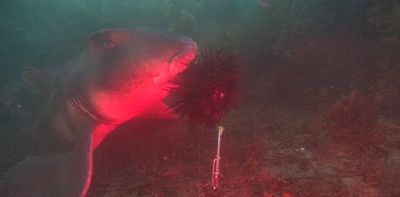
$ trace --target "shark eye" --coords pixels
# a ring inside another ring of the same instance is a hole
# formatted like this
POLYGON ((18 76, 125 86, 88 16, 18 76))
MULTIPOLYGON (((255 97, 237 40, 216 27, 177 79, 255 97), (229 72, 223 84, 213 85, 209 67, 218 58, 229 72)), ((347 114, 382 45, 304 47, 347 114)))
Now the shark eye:
POLYGON ((102 46, 107 49, 111 49, 115 47, 115 43, 111 40, 107 39, 102 42, 102 46))

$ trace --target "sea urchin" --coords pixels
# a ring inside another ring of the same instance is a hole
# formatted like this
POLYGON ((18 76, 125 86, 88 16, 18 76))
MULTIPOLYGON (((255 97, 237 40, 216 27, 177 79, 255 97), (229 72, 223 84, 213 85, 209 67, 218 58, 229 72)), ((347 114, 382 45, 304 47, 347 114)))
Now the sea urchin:
POLYGON ((184 71, 171 81, 173 85, 169 90, 171 99, 170 106, 175 113, 182 118, 187 120, 192 123, 198 125, 214 125, 222 121, 225 114, 233 107, 237 106, 239 95, 240 66, 241 62, 234 54, 228 53, 224 50, 208 50, 201 55, 184 71))

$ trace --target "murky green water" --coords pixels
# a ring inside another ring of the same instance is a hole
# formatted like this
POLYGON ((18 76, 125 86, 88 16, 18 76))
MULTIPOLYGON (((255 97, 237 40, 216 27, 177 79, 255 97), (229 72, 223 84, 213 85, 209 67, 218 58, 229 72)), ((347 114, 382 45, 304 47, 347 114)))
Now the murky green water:
MULTIPOLYGON (((237 53, 244 61, 240 109, 228 116, 225 125, 232 134, 227 139, 223 161, 225 177, 219 196, 267 196, 272 195, 315 196, 398 196, 400 191, 394 180, 400 170, 399 153, 400 103, 400 55, 400 3, 395 0, 224 0, 95 0, 16 0, 0 2, 0 88, 0 175, 25 156, 22 137, 45 103, 38 90, 24 83, 20 76, 27 67, 55 70, 83 50, 90 35, 100 29, 150 27, 185 35, 197 41, 201 49, 224 47, 237 53), (298 152, 306 147, 305 153, 298 152)), ((123 135, 111 138, 95 155, 94 180, 89 195, 98 196, 190 196, 219 195, 208 190, 210 167, 214 152, 214 146, 208 133, 188 135, 188 129, 176 128, 180 136, 161 134, 154 136, 140 136, 144 140, 150 141, 162 136, 168 151, 162 151, 164 147, 154 147, 139 140, 134 142, 150 149, 149 158, 143 158, 144 150, 133 150, 135 146, 123 135), (131 150, 115 147, 119 140, 131 150), (119 169, 111 173, 121 165, 126 171, 119 169), (116 156, 119 150, 124 156, 116 156), (113 160, 123 163, 118 166, 113 160), (122 158, 130 161, 124 164, 122 158), (136 167, 134 160, 141 165, 136 167)))

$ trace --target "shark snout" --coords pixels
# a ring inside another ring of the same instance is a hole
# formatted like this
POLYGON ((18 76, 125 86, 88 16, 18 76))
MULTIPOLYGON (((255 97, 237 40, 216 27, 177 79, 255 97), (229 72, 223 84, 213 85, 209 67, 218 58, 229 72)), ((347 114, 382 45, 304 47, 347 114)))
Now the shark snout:
POLYGON ((183 37, 185 38, 181 38, 181 42, 184 43, 185 48, 184 46, 183 52, 184 51, 190 53, 190 52, 195 53, 197 53, 198 47, 196 42, 189 38, 183 37))
POLYGON ((196 42, 189 38, 184 37, 184 38, 179 39, 182 44, 182 49, 177 52, 171 59, 169 65, 169 71, 171 76, 175 76, 177 74, 181 72, 196 58, 198 51, 198 47, 196 42))

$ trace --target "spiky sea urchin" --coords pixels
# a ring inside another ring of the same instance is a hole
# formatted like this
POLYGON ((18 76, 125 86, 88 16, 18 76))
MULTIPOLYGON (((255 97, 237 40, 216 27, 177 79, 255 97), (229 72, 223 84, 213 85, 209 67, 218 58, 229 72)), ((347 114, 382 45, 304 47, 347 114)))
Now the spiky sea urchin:
POLYGON ((198 125, 214 125, 222 121, 223 117, 233 107, 237 106, 239 94, 240 66, 241 62, 234 54, 229 53, 222 49, 217 50, 208 50, 201 55, 184 71, 171 81, 173 85, 169 90, 171 99, 170 106, 175 113, 182 118, 187 120, 191 123, 198 125))

